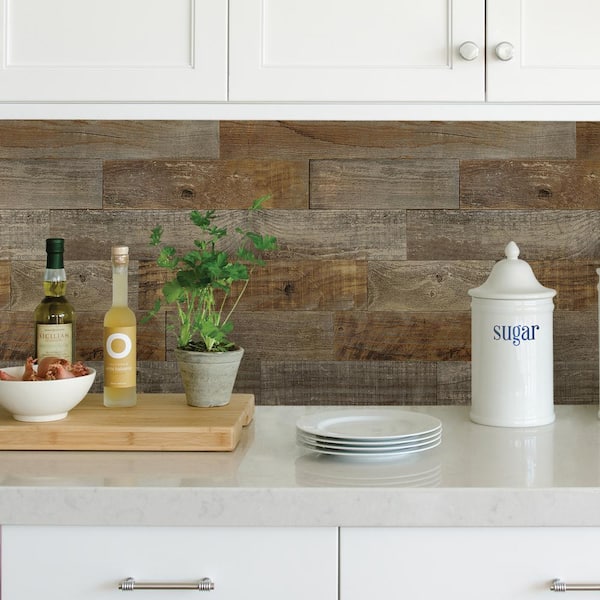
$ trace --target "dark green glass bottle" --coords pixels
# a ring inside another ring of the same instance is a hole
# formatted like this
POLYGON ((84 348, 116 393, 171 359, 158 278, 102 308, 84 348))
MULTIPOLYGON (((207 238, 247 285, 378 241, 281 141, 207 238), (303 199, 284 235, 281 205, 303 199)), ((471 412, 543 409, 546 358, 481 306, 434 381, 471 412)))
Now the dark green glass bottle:
POLYGON ((43 282, 44 298, 36 308, 34 313, 35 329, 35 357, 39 359, 50 356, 66 359, 73 363, 75 356, 75 311, 66 297, 67 281, 63 258, 64 248, 64 238, 48 238, 46 242, 47 259, 43 282))

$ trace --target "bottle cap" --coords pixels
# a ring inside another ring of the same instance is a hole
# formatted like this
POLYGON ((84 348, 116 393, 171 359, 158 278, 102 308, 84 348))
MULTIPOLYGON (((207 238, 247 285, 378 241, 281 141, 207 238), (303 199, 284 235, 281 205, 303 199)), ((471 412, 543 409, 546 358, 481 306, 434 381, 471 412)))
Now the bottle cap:
POLYGON ((525 261, 518 258, 520 252, 516 243, 511 240, 505 248, 505 254, 506 258, 497 262, 492 269, 487 281, 480 286, 468 291, 470 296, 479 298, 498 299, 521 299, 525 300, 532 299, 550 298, 556 295, 556 290, 542 286, 536 278, 530 265, 525 261))
POLYGON ((46 253, 64 253, 64 238, 47 238, 46 241, 46 253))

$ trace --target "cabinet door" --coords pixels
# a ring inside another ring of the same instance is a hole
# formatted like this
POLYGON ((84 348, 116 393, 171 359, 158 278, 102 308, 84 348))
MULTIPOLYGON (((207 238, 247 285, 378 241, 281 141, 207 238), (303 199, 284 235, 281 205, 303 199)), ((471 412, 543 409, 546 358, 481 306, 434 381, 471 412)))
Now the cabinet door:
POLYGON ((227 0, 0 0, 0 101, 62 101, 66 102, 226 100, 227 0))
POLYGON ((416 600, 430 600, 436 598, 452 600, 540 600, 552 598, 550 587, 554 579, 559 577, 568 583, 600 583, 600 570, 596 550, 600 542, 600 528, 416 528, 356 529, 342 528, 340 538, 340 600, 365 600, 370 597, 379 600, 396 600, 401 597, 416 600))
MULTIPOLYGON (((9 526, 2 528, 2 597, 11 600, 62 600, 69 599, 102 600, 121 597, 118 583, 131 576, 138 583, 194 583, 207 576, 214 584, 214 591, 203 593, 211 600, 282 600, 305 600, 308 594, 314 600, 337 600, 337 529, 263 528, 198 528, 9 526)), ((133 590, 142 597, 161 598, 196 597, 193 591, 147 591, 133 590)))
POLYGON ((235 101, 475 101, 484 99, 484 0, 370 0, 248 0, 230 0, 230 60, 229 99, 235 101), (462 59, 458 47, 469 40, 481 49, 479 56, 470 60, 462 59))
POLYGON ((600 2, 594 0, 487 0, 487 101, 550 102, 600 102, 600 43, 598 35, 598 24, 600 20, 600 2), (504 59, 498 58, 497 49, 504 59))

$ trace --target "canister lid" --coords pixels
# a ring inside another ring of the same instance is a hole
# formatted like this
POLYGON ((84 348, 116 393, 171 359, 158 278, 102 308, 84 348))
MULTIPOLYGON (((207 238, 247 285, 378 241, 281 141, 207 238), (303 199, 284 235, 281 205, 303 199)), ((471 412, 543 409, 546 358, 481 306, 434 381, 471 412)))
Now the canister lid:
POLYGON ((556 295, 556 290, 542 286, 535 276, 529 264, 525 261, 518 258, 520 252, 516 242, 510 241, 505 248, 506 258, 499 261, 494 265, 488 278, 481 286, 468 290, 469 295, 473 297, 495 299, 534 299, 549 298, 556 295))

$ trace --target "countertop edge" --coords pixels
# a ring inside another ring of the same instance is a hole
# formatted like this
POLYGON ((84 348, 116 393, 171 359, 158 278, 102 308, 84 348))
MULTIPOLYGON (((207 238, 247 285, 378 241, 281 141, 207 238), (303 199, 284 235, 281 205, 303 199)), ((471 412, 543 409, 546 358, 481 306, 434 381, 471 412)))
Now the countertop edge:
POLYGON ((56 488, 28 487, 7 487, 0 490, 0 523, 6 525, 170 526, 271 527, 591 527, 600 526, 600 488, 551 488, 529 489, 486 488, 428 488, 388 489, 323 488, 315 489, 275 488, 240 489, 232 488, 141 488, 64 487, 56 488))

